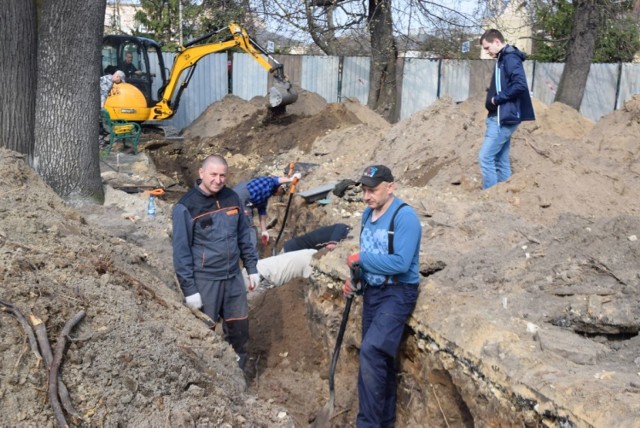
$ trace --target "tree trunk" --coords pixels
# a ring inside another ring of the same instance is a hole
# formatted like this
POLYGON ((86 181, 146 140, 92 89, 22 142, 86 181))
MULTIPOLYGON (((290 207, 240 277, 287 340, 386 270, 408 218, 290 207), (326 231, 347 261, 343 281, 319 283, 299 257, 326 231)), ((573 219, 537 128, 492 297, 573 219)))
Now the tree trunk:
POLYGON ((35 142, 33 167, 55 192, 72 204, 103 203, 104 196, 99 167, 99 83, 101 59, 101 42, 103 31, 106 0, 43 0, 41 5, 38 38, 38 85, 35 110, 35 142))
POLYGON ((589 72, 595 49, 598 28, 602 10, 609 0, 574 0, 575 9, 572 29, 568 45, 566 61, 555 98, 555 101, 563 103, 579 111, 583 97, 589 72))
POLYGON ((33 0, 6 0, 0 9, 0 42, 2 46, 0 50, 0 74, 4 83, 0 86, 0 146, 25 154, 30 158, 33 152, 33 145, 34 111, 36 91, 36 48, 37 50, 35 4, 33 0))
POLYGON ((317 5, 309 2, 305 2, 305 13, 308 26, 308 32, 314 42, 326 55, 340 56, 340 44, 335 36, 335 29, 333 13, 336 5, 331 3, 321 5, 317 5), (314 14, 314 6, 322 6, 324 10, 324 22, 318 23, 314 14))
POLYGON ((393 25, 391 7, 391 0, 369 0, 368 18, 369 22, 369 33, 371 38, 372 60, 370 75, 370 85, 368 101, 368 107, 380 114, 389 121, 393 121, 396 117, 397 99, 397 88, 396 73, 398 53, 392 31, 393 25))

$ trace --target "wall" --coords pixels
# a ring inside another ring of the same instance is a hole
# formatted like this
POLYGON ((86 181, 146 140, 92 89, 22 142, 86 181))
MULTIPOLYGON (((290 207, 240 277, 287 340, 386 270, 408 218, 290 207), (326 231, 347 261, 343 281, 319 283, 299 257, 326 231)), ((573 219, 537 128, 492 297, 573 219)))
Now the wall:
MULTIPOLYGON (((483 97, 489 84, 495 64, 493 60, 436 60, 416 58, 399 58, 400 107, 398 120, 402 120, 427 107, 437 99, 448 96, 458 103, 474 97, 483 97)), ((227 72, 227 52, 207 56, 198 63, 188 88, 184 91, 178 111, 173 119, 162 123, 174 127, 179 131, 190 124, 212 103, 231 93, 247 100, 257 96, 266 96, 273 81, 272 77, 245 53, 233 53, 231 90, 227 72)), ((370 59, 365 57, 295 56, 275 55, 276 60, 284 65, 285 74, 293 84, 305 90, 315 92, 331 103, 350 98, 358 99, 363 106, 368 102, 370 59)), ((640 64, 592 64, 580 112, 586 117, 594 121, 622 106, 624 102, 640 91, 640 64)), ((534 96, 548 105, 553 102, 564 64, 525 61, 524 65, 530 89, 534 96)), ((165 62, 169 69, 172 62, 172 54, 165 54, 165 62)))

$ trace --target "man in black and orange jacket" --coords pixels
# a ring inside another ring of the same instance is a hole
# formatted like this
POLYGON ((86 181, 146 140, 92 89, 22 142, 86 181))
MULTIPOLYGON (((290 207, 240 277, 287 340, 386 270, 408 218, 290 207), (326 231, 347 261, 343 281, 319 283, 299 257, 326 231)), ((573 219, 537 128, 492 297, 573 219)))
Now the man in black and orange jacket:
POLYGON ((259 284, 260 278, 257 269, 258 254, 250 236, 252 230, 242 208, 238 194, 225 186, 228 166, 224 158, 217 155, 211 155, 204 160, 199 172, 200 178, 191 190, 182 197, 173 209, 173 256, 174 268, 187 305, 191 310, 202 310, 217 323, 221 318, 226 341, 230 343, 237 354, 240 367, 244 368, 247 358, 248 326, 248 304, 245 285, 241 272, 240 259, 250 276, 249 290, 253 291, 259 284))

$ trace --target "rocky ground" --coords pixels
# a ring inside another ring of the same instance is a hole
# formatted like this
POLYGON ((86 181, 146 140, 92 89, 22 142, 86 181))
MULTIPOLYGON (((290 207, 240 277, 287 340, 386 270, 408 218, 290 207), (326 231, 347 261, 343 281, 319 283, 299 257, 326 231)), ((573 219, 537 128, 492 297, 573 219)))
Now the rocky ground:
MULTIPOLYGON (((423 225, 421 271, 424 277, 420 299, 407 329, 402 355, 398 426, 638 426, 640 422, 639 296, 640 174, 640 100, 632 99, 621 109, 593 124, 562 104, 536 105, 537 121, 520 125, 512 144, 513 178, 487 191, 481 191, 477 157, 485 126, 481 99, 457 104, 445 99, 393 126, 359 103, 327 104, 315 94, 303 92, 285 116, 270 117, 259 99, 248 102, 230 96, 213 105, 183 133, 184 140, 147 140, 137 156, 120 147, 101 163, 107 192, 104 206, 69 208, 13 153, 0 150, 0 273, 2 277, 0 328, 0 426, 52 426, 56 420, 47 399, 47 374, 10 307, 42 320, 54 350, 65 323, 83 310, 85 315, 71 332, 60 372, 78 416, 68 422, 84 426, 306 426, 328 399, 327 367, 344 304, 339 289, 347 274, 344 257, 357 248, 357 235, 315 258, 312 278, 250 293, 251 359, 247 373, 241 373, 228 346, 182 305, 171 267, 170 216, 172 204, 192 183, 200 161, 209 153, 221 153, 231 162, 231 184, 254 175, 283 173, 294 160, 305 172, 299 191, 358 176, 367 164, 384 163, 392 168, 398 180, 398 195, 417 210, 423 225), (146 218, 147 188, 165 187, 155 218, 146 218)), ((309 203, 295 195, 282 239, 339 221, 358 227, 362 206, 356 186, 340 197, 330 194, 328 204, 309 203)), ((356 394, 359 304, 356 299, 337 370, 334 426, 353 426, 357 407, 356 394)), ((280 219, 271 236, 278 234, 287 197, 271 203, 270 216, 280 219)), ((260 248, 266 258, 271 248, 260 248)))

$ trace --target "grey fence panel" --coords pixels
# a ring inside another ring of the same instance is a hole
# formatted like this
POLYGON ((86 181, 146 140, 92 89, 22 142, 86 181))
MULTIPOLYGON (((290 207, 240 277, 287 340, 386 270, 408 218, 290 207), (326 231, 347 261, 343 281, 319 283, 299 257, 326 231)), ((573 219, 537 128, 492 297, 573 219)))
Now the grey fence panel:
POLYGON ((470 91, 470 72, 471 68, 468 60, 448 60, 446 61, 442 61, 441 70, 441 85, 440 96, 443 97, 447 96, 457 103, 468 99, 470 91))
MULTIPOLYGON (((179 132, 196 119, 210 104, 223 98, 228 92, 227 54, 212 54, 204 57, 198 62, 188 86, 182 94, 177 110, 171 119, 164 121, 159 125, 174 127, 179 132)), ((169 53, 163 53, 163 59, 167 68, 172 69, 175 54, 169 53)), ((187 75, 189 70, 185 70, 180 76, 178 86, 172 95, 172 102, 174 103, 180 87, 187 75)), ((162 84, 156 79, 153 86, 162 84)), ((167 78, 170 77, 167 71, 167 78)))
POLYGON ((581 105, 580 109, 580 113, 584 116, 594 121, 598 121, 603 116, 613 111, 615 106, 618 69, 618 64, 591 64, 589 73, 581 105))
POLYGON ((618 98, 616 102, 616 109, 623 107, 624 103, 635 95, 640 93, 640 64, 632 64, 624 63, 622 67, 620 79, 619 92, 618 98))
POLYGON ((427 107, 437 100, 438 82, 438 61, 416 58, 405 58, 400 111, 400 120, 404 119, 421 110, 427 107))
MULTIPOLYGON (((149 121, 148 123, 164 126, 172 127, 179 131, 181 130, 189 124, 186 111, 180 107, 170 119, 159 122, 155 121, 149 121)), ((171 78, 170 74, 174 61, 175 53, 171 53, 163 52, 162 54, 165 67, 165 74, 168 80, 171 78)), ((157 73, 158 78, 154 79, 152 87, 153 92, 157 97, 157 92, 162 84, 160 77, 159 71, 157 73)), ((152 72, 159 69, 159 64, 150 63, 152 72)), ((182 98, 184 100, 189 94, 185 94, 182 98)), ((150 61, 152 61, 153 57, 149 57, 150 61)), ((180 83, 182 81, 183 75, 181 77, 180 83)))
POLYGON ((368 57, 344 57, 343 64, 341 95, 342 99, 347 98, 357 98, 362 105, 367 105, 370 84, 369 80, 371 59, 368 57))
POLYGON ((248 54, 242 53, 233 53, 232 89, 232 93, 245 100, 249 100, 257 96, 267 97, 268 93, 268 71, 266 70, 248 54))
MULTIPOLYGON (((469 97, 480 97, 484 98, 488 87, 492 78, 495 66, 495 60, 470 60, 469 63, 470 70, 469 79, 469 97)), ((532 91, 535 84, 534 73, 534 68, 538 65, 533 61, 525 61, 523 64, 529 90, 532 91)))
POLYGON ((471 60, 470 62, 469 91, 469 97, 479 97, 483 99, 486 97, 486 93, 491 81, 493 73, 495 62, 487 60, 471 60))
POLYGON ((535 65, 534 61, 524 61, 523 66, 527 80, 528 88, 529 86, 529 91, 532 92, 533 88, 534 81, 533 77, 534 69, 534 65, 535 65))
POLYGON ((533 92, 534 96, 545 104, 550 105, 554 100, 557 91, 557 87, 564 67, 564 63, 540 63, 536 63, 533 92))
MULTIPOLYGON (((449 96, 456 101, 463 101, 471 97, 482 96, 488 86, 493 70, 493 61, 443 60, 439 77, 438 61, 419 58, 403 58, 400 110, 400 120, 426 108, 437 100, 439 83, 441 96, 449 96)), ((591 120, 596 120, 622 106, 624 102, 640 92, 640 64, 592 64, 580 112, 591 120), (618 99, 614 97, 620 76, 618 99)), ((183 93, 178 111, 172 119, 158 124, 172 126, 180 130, 187 126, 201 114, 210 104, 223 98, 228 92, 227 53, 208 55, 199 62, 189 86, 183 93)), ((339 57, 319 56, 296 56, 278 55, 278 60, 285 65, 285 72, 291 81, 305 90, 314 92, 325 98, 326 102, 338 102, 338 79, 339 57)), ((268 72, 246 53, 233 53, 233 93, 246 100, 259 96, 266 96, 272 80, 268 72)), ((545 63, 526 61, 524 66, 530 88, 537 99, 548 105, 553 102, 564 66, 562 63, 545 63)), ((369 57, 343 57, 341 97, 357 98, 363 105, 367 105, 370 82, 369 77, 371 63, 369 57)), ((163 53, 165 66, 170 69, 173 63, 174 54, 163 53)), ((158 63, 151 63, 151 70, 159 77, 158 63)), ((154 94, 159 88, 161 83, 157 77, 153 82, 154 94)))
POLYGON ((339 57, 335 56, 304 56, 302 62, 301 87, 306 90, 317 93, 330 103, 338 102, 338 79, 339 57))
MULTIPOLYGON (((155 55, 149 55, 150 66, 150 70, 151 74, 156 76, 152 80, 152 93, 156 99, 157 98, 157 94, 163 83, 160 77, 161 76, 159 63, 155 55)), ((175 54, 169 53, 162 53, 162 55, 165 67, 165 74, 168 78, 169 73, 175 54)))
MULTIPOLYGON (((300 86, 301 81, 302 67, 302 56, 296 55, 274 55, 274 57, 279 63, 283 65, 284 73, 289 82, 296 86, 300 86)), ((273 86, 273 75, 269 73, 269 87, 273 86)))

